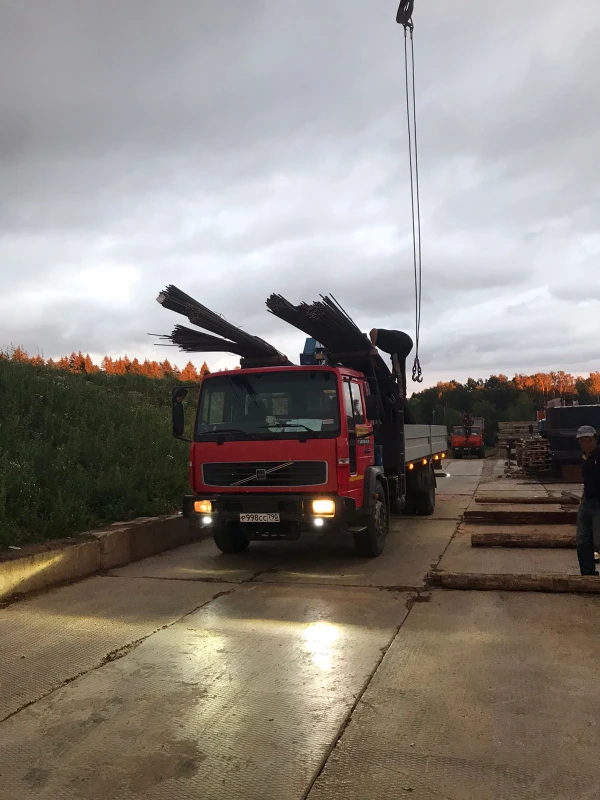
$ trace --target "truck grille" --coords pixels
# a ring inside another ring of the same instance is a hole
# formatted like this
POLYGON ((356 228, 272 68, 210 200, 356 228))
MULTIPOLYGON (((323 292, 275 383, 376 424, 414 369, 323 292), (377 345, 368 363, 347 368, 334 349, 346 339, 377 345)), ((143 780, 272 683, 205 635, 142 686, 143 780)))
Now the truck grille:
POLYGON ((207 486, 231 487, 239 485, 241 487, 262 487, 311 486, 327 484, 327 463, 323 461, 289 461, 287 462, 259 462, 209 463, 202 465, 203 483, 207 486))

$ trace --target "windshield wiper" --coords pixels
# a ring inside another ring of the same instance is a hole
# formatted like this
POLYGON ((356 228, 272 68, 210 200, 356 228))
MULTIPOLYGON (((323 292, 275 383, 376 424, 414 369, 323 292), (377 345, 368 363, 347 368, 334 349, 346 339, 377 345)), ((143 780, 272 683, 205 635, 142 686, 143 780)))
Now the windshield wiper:
POLYGON ((285 428, 290 427, 298 428, 302 428, 317 437, 320 433, 302 423, 298 423, 290 421, 283 421, 281 422, 277 422, 261 426, 258 428, 265 429, 269 429, 275 427, 281 428, 281 432, 284 432, 285 428))
POLYGON ((235 433, 242 434, 251 438, 257 435, 239 428, 228 428, 211 431, 204 431, 197 434, 197 436, 219 436, 230 433, 235 433))

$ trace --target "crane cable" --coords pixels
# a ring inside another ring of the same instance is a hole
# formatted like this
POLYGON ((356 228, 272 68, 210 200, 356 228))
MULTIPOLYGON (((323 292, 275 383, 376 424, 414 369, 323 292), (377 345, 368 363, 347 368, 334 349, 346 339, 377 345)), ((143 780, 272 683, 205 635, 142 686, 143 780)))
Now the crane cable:
POLYGON ((415 289, 415 357, 412 369, 412 382, 422 383, 423 379, 419 356, 420 325, 421 321, 422 275, 421 227, 420 205, 417 132, 416 121, 416 105, 413 24, 412 17, 414 5, 414 0, 401 0, 395 20, 404 27, 405 82, 410 178, 412 226, 414 275, 415 289), (409 67, 409 48, 410 50, 410 70, 409 67), (410 48, 407 46, 410 37, 410 48), (412 78, 409 82, 409 72, 412 78), (412 127, 411 124, 411 110, 412 112, 412 127))

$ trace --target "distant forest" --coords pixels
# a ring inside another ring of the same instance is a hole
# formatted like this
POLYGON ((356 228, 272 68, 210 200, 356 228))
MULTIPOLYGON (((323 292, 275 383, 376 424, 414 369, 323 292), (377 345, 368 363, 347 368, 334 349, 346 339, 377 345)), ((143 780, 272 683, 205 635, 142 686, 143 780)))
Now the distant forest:
MULTIPOLYGON (((454 380, 439 383, 435 386, 413 394, 409 403, 417 422, 445 424, 450 428, 460 423, 464 412, 485 418, 489 433, 495 432, 499 421, 534 421, 538 410, 544 409, 549 399, 571 397, 581 404, 600 403, 600 372, 591 372, 588 377, 574 376, 563 371, 530 374, 518 374, 511 378, 501 374, 478 380, 470 378, 464 384, 454 380)), ((199 382, 209 369, 205 361, 199 369, 190 360, 181 370, 167 360, 157 361, 130 359, 126 356, 118 358, 104 357, 99 365, 94 363, 89 355, 78 352, 56 360, 28 355, 22 348, 18 347, 0 354, 0 358, 87 375, 98 373, 123 376, 133 375, 156 379, 173 379, 190 383, 199 382)))
POLYGON ((555 398, 571 398, 582 404, 592 404, 600 402, 600 372, 591 372, 588 377, 575 376, 561 371, 530 375, 518 374, 511 379, 504 375, 494 375, 484 380, 468 379, 464 384, 457 381, 441 382, 435 386, 413 394, 409 402, 416 420, 421 423, 445 424, 450 428, 461 423, 463 413, 467 412, 485 418, 489 441, 497 430, 499 421, 535 421, 538 412, 544 409, 548 401, 555 398))
POLYGON ((103 357, 100 365, 94 363, 89 354, 84 354, 80 351, 56 360, 50 358, 46 360, 41 355, 31 356, 20 346, 0 353, 0 358, 8 359, 16 362, 27 363, 37 366, 48 366, 69 372, 89 375, 102 372, 108 375, 122 375, 131 374, 156 379, 172 378, 186 382, 197 382, 210 370, 205 362, 198 370, 190 360, 182 370, 167 360, 160 362, 146 359, 141 362, 136 358, 129 359, 127 355, 114 359, 108 356, 103 357))

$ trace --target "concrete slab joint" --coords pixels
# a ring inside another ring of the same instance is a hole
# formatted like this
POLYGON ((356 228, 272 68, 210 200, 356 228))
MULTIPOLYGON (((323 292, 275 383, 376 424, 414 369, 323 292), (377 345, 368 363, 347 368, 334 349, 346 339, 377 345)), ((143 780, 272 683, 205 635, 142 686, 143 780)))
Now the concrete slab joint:
POLYGON ((145 518, 126 523, 120 523, 100 530, 87 532, 77 539, 49 548, 43 545, 24 548, 24 554, 11 553, 10 557, 0 560, 0 601, 35 591, 60 583, 75 580, 102 570, 124 565, 193 541, 199 537, 199 532, 192 529, 179 514, 150 518, 145 518))

